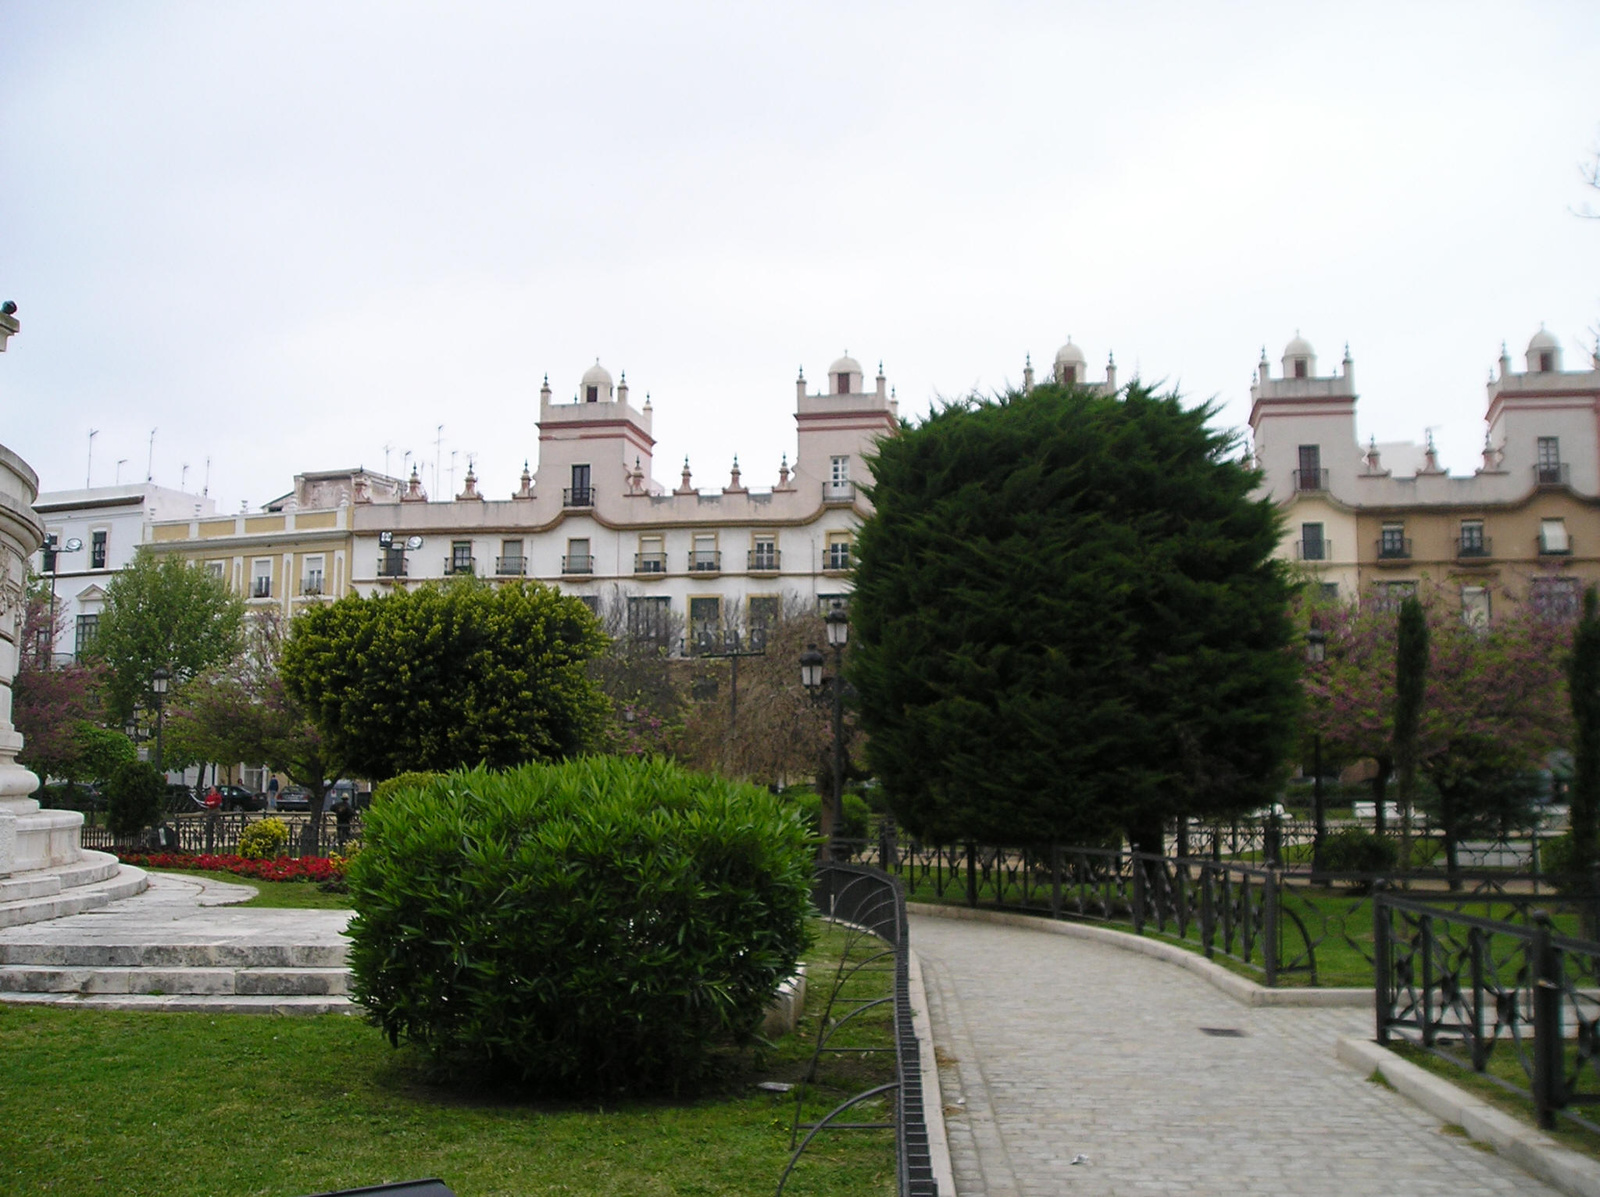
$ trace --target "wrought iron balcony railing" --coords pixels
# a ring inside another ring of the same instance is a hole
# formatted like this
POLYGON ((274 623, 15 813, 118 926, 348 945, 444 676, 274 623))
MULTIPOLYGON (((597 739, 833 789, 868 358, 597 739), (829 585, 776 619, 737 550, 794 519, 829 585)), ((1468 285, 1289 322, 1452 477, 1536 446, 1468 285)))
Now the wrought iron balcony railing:
POLYGON ((252 580, 251 597, 257 599, 270 598, 272 593, 271 578, 257 577, 252 580))
POLYGON ((1540 536, 1537 540, 1537 551, 1540 556, 1570 556, 1573 552, 1573 542, 1570 536, 1564 538, 1559 542, 1540 536))
POLYGON ((1293 487, 1296 492, 1311 492, 1326 491, 1328 486, 1329 473, 1327 469, 1304 470, 1298 469, 1292 471, 1293 487))
POLYGON ((525 576, 527 569, 527 561, 525 556, 502 556, 496 558, 495 572, 497 576, 525 576))
POLYGON ((780 567, 780 552, 774 548, 759 549, 749 550, 748 559, 748 569, 753 572, 777 572, 780 567))
POLYGON ((1406 560, 1412 558, 1412 543, 1411 538, 1383 536, 1377 543, 1377 552, 1379 560, 1406 560))
POLYGON ((721 568, 721 550, 692 550, 689 555, 689 568, 691 572, 719 572, 721 568))
POLYGON ((407 558, 402 554, 391 553, 379 556, 377 571, 377 576, 393 578, 407 576, 408 570, 407 558))
POLYGON ((475 557, 459 557, 453 556, 445 559, 444 570, 445 575, 476 575, 476 564, 475 557))
POLYGON ((1330 540, 1304 538, 1296 542, 1296 555, 1299 560, 1317 562, 1329 560, 1332 556, 1332 545, 1330 540))
POLYGON ((323 592, 323 577, 319 575, 311 575, 302 580, 301 595, 312 596, 320 596, 323 592))
POLYGON ((1456 538, 1456 555, 1458 559, 1481 559, 1490 557, 1492 553, 1492 543, 1490 538, 1481 536, 1473 537, 1469 536, 1456 538))
POLYGON ((563 506, 570 508, 584 508, 593 506, 595 499, 595 489, 591 487, 575 487, 563 489, 563 506))
POLYGON ((666 572, 666 554, 662 552, 636 553, 634 559, 634 573, 639 574, 658 574, 666 572))
POLYGON ((1544 463, 1533 465, 1533 469, 1536 486, 1565 486, 1570 484, 1570 467, 1569 463, 1544 463))
POLYGON ((590 574, 594 573, 594 557, 589 554, 573 554, 562 557, 562 572, 567 575, 590 574))

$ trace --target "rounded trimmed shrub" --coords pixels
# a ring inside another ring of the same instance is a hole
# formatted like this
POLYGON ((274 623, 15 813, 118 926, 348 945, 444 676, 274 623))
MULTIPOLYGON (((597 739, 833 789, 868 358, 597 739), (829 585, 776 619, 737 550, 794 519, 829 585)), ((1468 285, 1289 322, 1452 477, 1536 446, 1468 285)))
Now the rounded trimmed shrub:
POLYGON ((356 915, 350 926, 353 995, 396 1044, 403 1038, 427 1048, 444 1074, 476 1078, 488 1074, 552 1092, 581 1093, 675 1089, 706 1074, 713 1044, 748 1040, 781 981, 791 974, 805 946, 814 843, 798 813, 761 788, 688 772, 665 762, 635 758, 586 758, 495 773, 480 770, 437 775, 419 788, 397 789, 370 809, 360 852, 346 874, 356 915))
POLYGON ((238 840, 238 855, 246 859, 276 859, 286 848, 289 837, 289 829, 282 819, 273 816, 252 822, 241 831, 238 840))
POLYGON ((118 765, 112 772, 105 788, 108 826, 117 840, 132 838, 159 819, 166 786, 164 777, 151 763, 131 759, 118 765))
POLYGON ((1393 840, 1359 828, 1347 828, 1327 837, 1323 847, 1322 866, 1326 871, 1337 873, 1376 874, 1393 872, 1398 859, 1398 847, 1393 840))
POLYGON ((416 789, 424 786, 440 775, 434 772, 418 771, 401 773, 378 783, 372 792, 372 803, 383 802, 391 795, 402 789, 416 789))

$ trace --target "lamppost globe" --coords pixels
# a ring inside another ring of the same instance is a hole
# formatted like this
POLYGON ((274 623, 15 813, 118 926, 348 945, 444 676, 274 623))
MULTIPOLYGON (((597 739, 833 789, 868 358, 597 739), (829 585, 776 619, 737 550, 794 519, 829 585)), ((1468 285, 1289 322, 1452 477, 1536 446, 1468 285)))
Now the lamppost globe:
POLYGON ((152 674, 151 688, 153 693, 157 695, 164 695, 167 691, 170 683, 171 673, 164 667, 157 667, 152 674))
POLYGON ((841 601, 836 599, 832 603, 829 611, 824 620, 829 646, 835 649, 842 649, 848 641, 849 627, 848 616, 841 601))
POLYGON ((1320 663, 1325 660, 1326 650, 1326 637, 1324 632, 1317 628, 1311 628, 1306 635, 1306 658, 1309 663, 1320 663))
POLYGON ((802 683, 806 690, 814 693, 821 687, 824 659, 814 643, 807 646, 807 650, 799 659, 802 683))

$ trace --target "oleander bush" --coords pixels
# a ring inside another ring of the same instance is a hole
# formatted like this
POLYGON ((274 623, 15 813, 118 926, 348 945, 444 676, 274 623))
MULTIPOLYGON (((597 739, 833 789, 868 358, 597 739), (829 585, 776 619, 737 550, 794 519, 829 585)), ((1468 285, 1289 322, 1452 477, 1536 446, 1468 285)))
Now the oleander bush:
POLYGON ((366 820, 362 852, 349 862, 353 994, 394 1043, 407 1040, 425 1048, 444 1077, 495 1078, 562 1095, 676 1090, 706 1076, 718 1044, 748 1041, 781 981, 791 974, 805 946, 814 840, 798 812, 761 788, 690 772, 656 759, 585 757, 558 764, 446 773, 375 802, 366 820))
POLYGON ((270 817, 250 823, 238 836, 237 853, 240 857, 253 860, 274 859, 280 855, 288 843, 289 833, 287 825, 281 819, 270 817))

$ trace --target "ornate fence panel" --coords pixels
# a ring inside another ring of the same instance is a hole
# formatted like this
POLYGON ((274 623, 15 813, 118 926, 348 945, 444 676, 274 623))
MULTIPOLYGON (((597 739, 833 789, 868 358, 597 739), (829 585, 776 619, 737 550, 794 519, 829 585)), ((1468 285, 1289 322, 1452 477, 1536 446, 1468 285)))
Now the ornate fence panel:
POLYGON ((780 1197, 797 1160, 816 1135, 827 1129, 830 1120, 863 1099, 891 1089, 895 1094, 895 1127, 899 1197, 938 1197, 938 1187, 933 1175, 923 1091, 920 1052, 913 1025, 909 981, 909 948, 904 892, 900 883, 882 870, 862 864, 835 861, 818 864, 813 887, 813 901, 820 914, 874 934, 889 945, 894 957, 893 1016, 896 1064, 895 1081, 855 1096, 814 1127, 795 1151, 777 1187, 780 1197))
MULTIPOLYGON (((153 841, 140 847, 224 855, 236 853, 240 835, 249 824, 267 817, 279 818, 287 827, 290 834, 283 853, 292 857, 325 856, 361 836, 361 820, 358 813, 341 829, 335 816, 327 811, 314 823, 315 837, 308 842, 304 831, 313 818, 308 814, 278 812, 269 815, 233 812, 187 814, 167 819, 160 828, 147 834, 153 841)), ((107 828, 85 826, 81 841, 83 847, 106 850, 130 845, 117 843, 107 828)))
POLYGON ((1404 1039, 1459 1065, 1483 1073, 1533 1098, 1541 1126, 1552 1129, 1559 1113, 1599 1132, 1600 1127, 1573 1113, 1571 1108, 1600 1105, 1600 944, 1556 934, 1551 917, 1540 910, 1523 924, 1479 918, 1380 891, 1374 898, 1376 958, 1375 1004, 1378 1041, 1404 1039), (1514 1062, 1512 1081, 1495 1074, 1492 1062, 1509 1055, 1514 1062))

